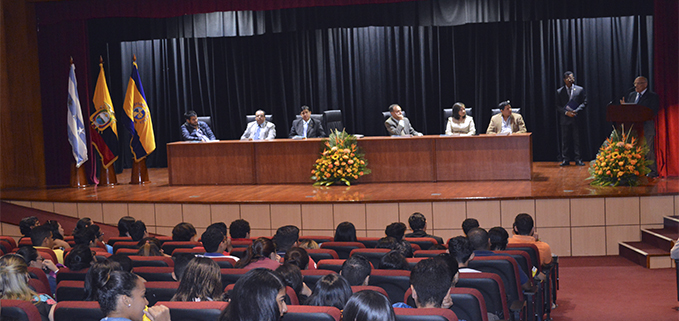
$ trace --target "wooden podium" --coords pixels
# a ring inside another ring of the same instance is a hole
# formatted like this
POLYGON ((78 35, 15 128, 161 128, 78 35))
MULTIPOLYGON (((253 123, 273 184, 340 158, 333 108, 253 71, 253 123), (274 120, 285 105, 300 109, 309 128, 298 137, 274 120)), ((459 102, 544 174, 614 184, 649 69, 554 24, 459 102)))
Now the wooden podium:
POLYGON ((634 104, 623 104, 621 105, 608 105, 606 113, 606 120, 614 123, 617 130, 622 126, 628 130, 633 127, 638 132, 639 137, 643 137, 643 122, 653 120, 654 114, 652 110, 645 106, 634 104))

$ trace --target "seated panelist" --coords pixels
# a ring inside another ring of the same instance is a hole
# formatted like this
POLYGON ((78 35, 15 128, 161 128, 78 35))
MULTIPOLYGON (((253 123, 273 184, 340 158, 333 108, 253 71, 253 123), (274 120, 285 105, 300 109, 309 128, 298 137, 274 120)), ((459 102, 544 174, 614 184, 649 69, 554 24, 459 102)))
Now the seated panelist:
POLYGON ((275 139, 276 135, 276 130, 275 125, 271 122, 266 121, 266 117, 265 112, 261 110, 257 110, 255 114, 255 121, 248 123, 246 128, 243 134, 240 139, 243 140, 271 140, 275 139))
POLYGON ((292 125, 289 136, 291 138, 300 137, 304 138, 308 138, 325 137, 326 136, 323 128, 321 122, 311 118, 311 112, 309 106, 302 106, 300 114, 302 119, 297 119, 293 120, 292 125))
POLYGON ((413 129, 408 118, 403 116, 401 107, 397 104, 393 104, 388 107, 391 115, 385 122, 385 126, 389 134, 393 136, 422 136, 423 134, 413 129))
POLYGON ((517 113, 513 113, 511 109, 510 101, 508 100, 500 103, 498 106, 501 112, 491 118, 489 125, 486 132, 488 134, 500 134, 525 133, 527 130, 523 119, 521 115, 517 113))
POLYGON ((449 117, 446 127, 445 134, 448 135, 458 134, 464 136, 468 136, 475 135, 476 133, 475 125, 472 117, 466 115, 466 108, 464 104, 460 102, 458 102, 453 105, 452 112, 452 117, 449 117))
POLYGON ((211 141, 216 140, 215 136, 209 127, 205 122, 199 121, 197 119, 197 115, 195 111, 191 110, 184 114, 186 121, 181 127, 182 137, 183 141, 211 141))

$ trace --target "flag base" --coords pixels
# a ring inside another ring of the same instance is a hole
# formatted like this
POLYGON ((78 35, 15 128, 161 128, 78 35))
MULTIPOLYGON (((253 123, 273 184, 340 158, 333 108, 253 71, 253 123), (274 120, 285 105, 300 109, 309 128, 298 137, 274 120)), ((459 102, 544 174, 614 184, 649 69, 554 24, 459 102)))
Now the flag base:
POLYGON ((112 186, 117 184, 117 177, 114 169, 112 165, 108 168, 104 168, 102 164, 100 169, 99 182, 98 186, 112 186))
POLYGON ((73 163, 71 169, 70 186, 72 187, 79 188, 83 188, 87 187, 88 183, 87 177, 84 166, 76 167, 76 163, 73 163))
POLYGON ((150 182, 146 165, 146 158, 145 158, 137 162, 134 162, 133 165, 130 184, 141 184, 145 183, 150 182))

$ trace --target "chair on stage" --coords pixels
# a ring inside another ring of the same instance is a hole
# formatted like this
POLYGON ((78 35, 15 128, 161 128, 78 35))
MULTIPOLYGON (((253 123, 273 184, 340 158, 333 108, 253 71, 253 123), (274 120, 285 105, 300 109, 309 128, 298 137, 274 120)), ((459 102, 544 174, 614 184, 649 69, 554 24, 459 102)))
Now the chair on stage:
POLYGON ((459 319, 451 309, 439 308, 415 309, 401 308, 394 308, 395 316, 396 316, 395 320, 398 321, 456 321, 459 319))
POLYGON ((329 274, 334 274, 339 273, 332 270, 314 269, 316 270, 301 270, 301 271, 303 278, 304 283, 306 283, 309 288, 313 289, 318 280, 329 274))
MULTIPOLYGON (((447 108, 443 109, 444 113, 443 120, 443 131, 441 132, 445 132, 448 120, 452 115, 453 108, 447 108)), ((465 111, 467 116, 473 117, 472 112, 473 108, 469 108, 465 107, 465 111)))
POLYGON ((173 320, 200 321, 207 321, 218 320, 220 315, 224 311, 228 304, 227 302, 215 301, 190 302, 164 301, 160 301, 155 304, 167 306, 170 311, 170 318, 173 320))
POLYGON ((198 116, 197 119, 199 121, 205 122, 210 128, 211 129, 213 128, 211 118, 211 116, 198 116))
MULTIPOLYGON (((246 115, 246 125, 251 122, 255 121, 256 119, 255 120, 256 115, 246 115)), ((273 115, 267 114, 265 116, 265 120, 268 122, 272 122, 273 124, 273 115)))
MULTIPOLYGON (((386 128, 387 127, 383 124, 391 117, 391 112, 389 111, 384 111, 382 112, 383 118, 382 126, 385 127, 385 131, 387 132, 387 135, 391 135, 390 134, 386 128)), ((405 117, 406 117, 406 112, 404 111, 402 111, 402 116, 405 117)))
MULTIPOLYGON (((491 116, 494 116, 500 113, 500 108, 494 108, 490 110, 491 114, 491 116)), ((521 108, 512 108, 512 113, 517 114, 521 114, 521 108)))
POLYGON ((365 248, 365 244, 358 242, 326 242, 321 244, 321 248, 326 249, 331 249, 335 251, 338 255, 340 259, 348 259, 352 250, 360 248, 365 248))
POLYGON ((341 314, 340 310, 334 307, 326 306, 312 306, 294 305, 290 305, 287 312, 284 317, 286 321, 339 321, 341 314))
POLYGON ((328 135, 335 130, 340 131, 344 130, 342 115, 342 110, 327 110, 323 112, 323 125, 328 135))
POLYGON ((41 321, 42 319, 40 314, 36 307, 31 302, 22 300, 12 300, 2 299, 0 302, 0 319, 4 320, 29 321, 41 321))

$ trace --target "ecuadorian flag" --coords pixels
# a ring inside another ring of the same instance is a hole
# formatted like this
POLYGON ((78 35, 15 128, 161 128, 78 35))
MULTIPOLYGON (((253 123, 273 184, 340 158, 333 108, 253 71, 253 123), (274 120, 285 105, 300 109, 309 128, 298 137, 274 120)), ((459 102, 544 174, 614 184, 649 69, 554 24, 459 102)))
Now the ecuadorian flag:
POLYGON ((123 107, 125 112, 123 116, 123 120, 126 127, 130 132, 132 137, 130 143, 131 150, 135 161, 139 161, 155 150, 155 139, 151 117, 143 89, 136 62, 133 62, 133 66, 127 89, 123 107))
POLYGON ((103 65, 103 63, 100 63, 100 73, 95 88, 93 100, 95 111, 91 113, 90 119, 91 127, 91 136, 92 144, 98 152, 102 160, 103 167, 108 168, 113 164, 118 157, 118 136, 116 118, 106 81, 103 65))

